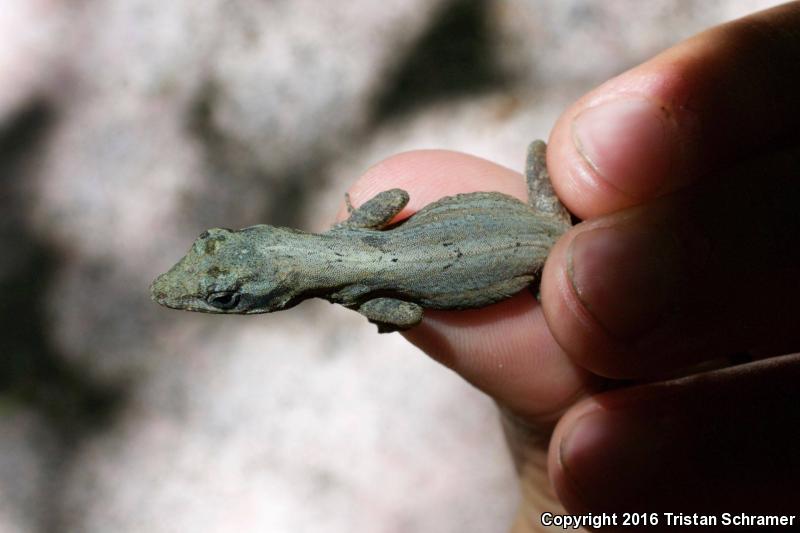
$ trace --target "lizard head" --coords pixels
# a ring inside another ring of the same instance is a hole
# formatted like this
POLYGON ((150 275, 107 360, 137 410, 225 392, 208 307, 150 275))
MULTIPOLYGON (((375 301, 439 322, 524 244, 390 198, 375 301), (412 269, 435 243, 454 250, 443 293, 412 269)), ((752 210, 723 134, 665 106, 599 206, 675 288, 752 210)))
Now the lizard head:
POLYGON ((270 312, 287 307, 292 297, 288 278, 292 272, 280 273, 279 262, 264 255, 271 241, 280 238, 273 235, 281 233, 281 229, 268 226, 254 226, 239 231, 217 228, 211 229, 202 233, 184 257, 167 272, 157 277, 150 287, 152 299, 160 304, 170 308, 211 313, 224 313, 247 314, 270 312))

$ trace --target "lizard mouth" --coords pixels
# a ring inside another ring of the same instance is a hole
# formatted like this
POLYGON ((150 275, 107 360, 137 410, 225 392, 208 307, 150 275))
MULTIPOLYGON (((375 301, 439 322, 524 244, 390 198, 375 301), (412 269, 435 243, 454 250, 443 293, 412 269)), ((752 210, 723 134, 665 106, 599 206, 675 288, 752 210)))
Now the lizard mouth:
POLYGON ((174 286, 166 273, 158 277, 152 284, 150 288, 151 299, 155 302, 165 307, 173 309, 207 313, 222 313, 231 312, 222 309, 213 307, 207 304, 204 298, 193 295, 184 295, 174 296, 175 291, 174 286))

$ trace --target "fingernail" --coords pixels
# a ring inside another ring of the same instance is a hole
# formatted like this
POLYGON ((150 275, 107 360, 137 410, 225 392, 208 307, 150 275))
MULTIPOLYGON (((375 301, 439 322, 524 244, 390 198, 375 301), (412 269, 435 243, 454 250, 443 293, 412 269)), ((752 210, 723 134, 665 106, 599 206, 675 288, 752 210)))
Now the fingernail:
POLYGON ((590 314, 604 327, 609 334, 620 340, 632 340, 639 337, 654 327, 664 314, 675 292, 677 275, 675 265, 679 264, 676 242, 661 230, 638 226, 618 225, 585 231, 577 235, 570 244, 567 254, 567 272, 576 295, 590 314))
POLYGON ((652 477, 657 471, 662 451, 666 450, 668 443, 663 428, 669 426, 667 419, 649 420, 633 415, 626 410, 608 410, 599 408, 577 419, 572 428, 567 431, 559 446, 559 460, 563 473, 577 491, 580 498, 585 499, 584 504, 612 503, 616 500, 623 502, 632 498, 630 493, 645 488, 640 485, 652 477))
POLYGON ((674 121, 670 117, 666 109, 645 98, 632 97, 627 99, 606 102, 585 110, 575 117, 572 127, 573 140, 578 151, 594 172, 590 174, 604 180, 618 190, 636 198, 652 197, 664 186, 677 151, 674 121))

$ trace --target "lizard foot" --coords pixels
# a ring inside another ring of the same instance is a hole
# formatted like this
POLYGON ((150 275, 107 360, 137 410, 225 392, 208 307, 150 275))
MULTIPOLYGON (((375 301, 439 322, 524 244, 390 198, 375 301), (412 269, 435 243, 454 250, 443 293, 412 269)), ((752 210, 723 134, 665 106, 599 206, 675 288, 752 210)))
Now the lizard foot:
POLYGON ((417 304, 397 299, 383 297, 366 301, 358 308, 358 312, 367 317, 369 321, 377 325, 379 333, 384 333, 405 330, 417 325, 422 320, 423 312, 423 308, 417 304))

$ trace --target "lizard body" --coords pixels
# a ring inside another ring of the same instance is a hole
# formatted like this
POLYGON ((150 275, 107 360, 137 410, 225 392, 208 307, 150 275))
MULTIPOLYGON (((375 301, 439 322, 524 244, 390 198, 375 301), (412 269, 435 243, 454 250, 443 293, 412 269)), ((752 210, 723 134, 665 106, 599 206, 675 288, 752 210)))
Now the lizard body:
POLYGON ((445 197, 427 206, 399 224, 389 225, 409 200, 407 192, 399 189, 385 190, 350 212, 350 217, 320 235, 260 224, 236 231, 216 228, 204 232, 181 261, 154 281, 151 290, 154 301, 169 307, 203 312, 249 314, 284 310, 307 298, 320 297, 362 313, 383 332, 407 329, 420 322, 424 308, 460 309, 481 307, 509 297, 537 281, 548 252, 559 236, 570 227, 569 215, 555 195, 545 168, 545 143, 536 141, 530 145, 526 171, 529 193, 529 204, 499 192, 476 192, 445 197))

